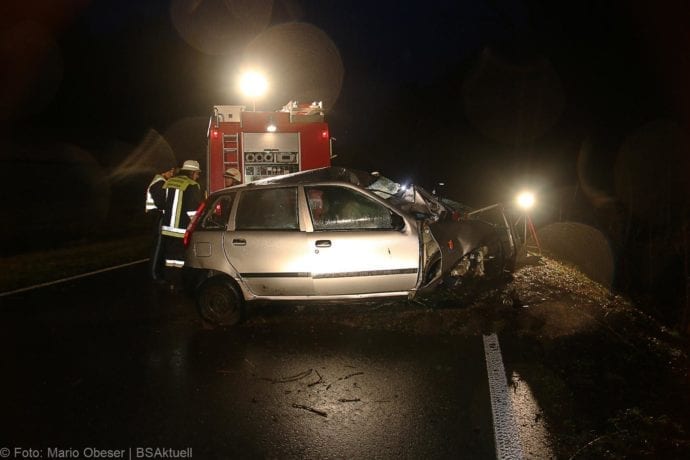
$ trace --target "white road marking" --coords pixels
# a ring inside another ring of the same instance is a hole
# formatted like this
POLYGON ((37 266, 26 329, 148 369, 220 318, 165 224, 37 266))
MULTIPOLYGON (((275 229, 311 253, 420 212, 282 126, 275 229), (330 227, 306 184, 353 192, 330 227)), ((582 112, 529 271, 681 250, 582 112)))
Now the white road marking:
POLYGON ((492 411, 496 451, 497 460, 512 459, 522 459, 523 455, 518 430, 516 425, 510 397, 508 392, 507 381, 498 339, 495 333, 483 337, 492 411))
POLYGON ((86 273, 39 284, 5 292, 0 293, 0 297, 6 296, 18 293, 32 290, 48 286, 78 279, 109 271, 115 270, 121 268, 146 262, 150 259, 143 259, 131 262, 86 273))

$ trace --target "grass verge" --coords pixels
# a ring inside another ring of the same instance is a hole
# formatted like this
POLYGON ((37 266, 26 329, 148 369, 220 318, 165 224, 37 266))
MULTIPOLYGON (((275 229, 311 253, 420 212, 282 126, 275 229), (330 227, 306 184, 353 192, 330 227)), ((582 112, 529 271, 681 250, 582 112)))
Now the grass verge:
POLYGON ((0 279, 0 293, 7 292, 88 272, 149 257, 151 242, 150 236, 144 235, 137 235, 124 238, 105 241, 76 243, 67 247, 50 250, 21 254, 0 259, 3 270, 3 275, 0 279))

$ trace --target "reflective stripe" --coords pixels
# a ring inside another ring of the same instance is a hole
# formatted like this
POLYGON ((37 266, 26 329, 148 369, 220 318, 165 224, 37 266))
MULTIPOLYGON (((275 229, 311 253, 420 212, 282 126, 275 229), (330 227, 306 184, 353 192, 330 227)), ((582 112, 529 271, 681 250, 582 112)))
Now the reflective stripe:
POLYGON ((145 208, 146 212, 157 209, 157 207, 150 192, 151 187, 156 183, 161 181, 165 181, 165 178, 161 175, 157 173, 152 180, 147 189, 146 205, 145 208))
POLYGON ((172 214, 169 221, 170 225, 166 225, 162 226, 162 234, 179 238, 183 237, 186 230, 187 229, 179 227, 181 206, 182 204, 181 199, 181 193, 180 189, 167 189, 170 191, 172 190, 173 195, 172 214))
POLYGON ((184 229, 173 227, 167 226, 163 226, 161 227, 163 231, 167 231, 173 233, 185 235, 183 234, 187 231, 184 229))
MULTIPOLYGON (((163 187, 167 190, 167 197, 170 201, 170 193, 173 193, 171 214, 168 220, 167 216, 165 222, 170 225, 163 227, 163 234, 180 238, 184 235, 186 228, 180 226, 183 208, 184 191, 190 186, 199 186, 196 182, 185 176, 175 176, 167 181, 163 187)), ((191 211, 183 211, 191 218, 195 216, 196 210, 191 211)))
POLYGON ((168 226, 162 226, 161 229, 161 234, 167 236, 178 238, 183 238, 186 231, 186 230, 168 226))
POLYGON ((166 259, 165 261, 165 265, 169 267, 182 268, 184 265, 184 261, 172 259, 166 259))
POLYGON ((173 203, 172 208, 171 225, 178 227, 180 218, 180 212, 181 202, 180 198, 181 192, 179 189, 175 189, 173 203))

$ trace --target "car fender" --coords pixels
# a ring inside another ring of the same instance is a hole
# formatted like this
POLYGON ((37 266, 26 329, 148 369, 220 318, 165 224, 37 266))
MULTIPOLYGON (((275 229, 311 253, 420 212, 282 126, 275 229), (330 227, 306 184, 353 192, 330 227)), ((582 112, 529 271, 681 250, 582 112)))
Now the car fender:
POLYGON ((457 264, 460 259, 474 250, 480 247, 487 241, 496 234, 495 227, 486 221, 468 219, 458 221, 446 220, 438 222, 430 223, 429 227, 441 250, 442 264, 442 271, 444 275, 449 273, 452 268, 457 264))

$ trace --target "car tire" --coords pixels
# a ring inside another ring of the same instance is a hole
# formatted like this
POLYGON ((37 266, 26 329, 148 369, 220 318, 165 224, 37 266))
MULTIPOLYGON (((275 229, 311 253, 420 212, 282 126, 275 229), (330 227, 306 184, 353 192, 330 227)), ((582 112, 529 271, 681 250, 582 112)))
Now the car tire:
POLYGON ((221 278, 210 278, 201 284, 198 289, 197 296, 197 304, 200 315, 205 322, 215 326, 232 326, 241 322, 244 316, 244 302, 237 288, 232 281, 221 278))

